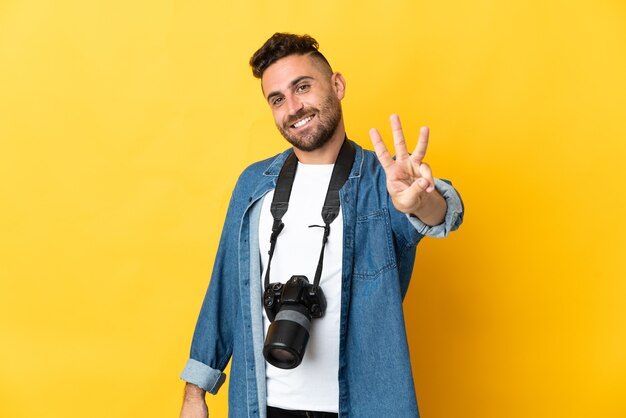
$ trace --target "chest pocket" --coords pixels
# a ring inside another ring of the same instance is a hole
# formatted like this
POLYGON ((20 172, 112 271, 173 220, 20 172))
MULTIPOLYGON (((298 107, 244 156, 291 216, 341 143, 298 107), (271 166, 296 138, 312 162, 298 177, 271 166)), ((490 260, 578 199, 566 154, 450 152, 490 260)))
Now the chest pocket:
POLYGON ((396 265, 391 234, 391 228, 386 210, 382 209, 375 212, 357 217, 355 236, 355 249, 354 253, 355 261, 353 274, 355 279, 364 280, 373 280, 380 276, 383 272, 396 267, 396 265))

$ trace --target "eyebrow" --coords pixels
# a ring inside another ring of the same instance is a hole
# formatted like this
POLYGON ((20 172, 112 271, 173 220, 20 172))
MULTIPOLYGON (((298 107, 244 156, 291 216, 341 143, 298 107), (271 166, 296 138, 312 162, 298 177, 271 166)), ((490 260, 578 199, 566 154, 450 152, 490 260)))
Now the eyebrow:
MULTIPOLYGON (((314 80, 314 78, 310 76, 302 76, 293 80, 289 85, 289 87, 293 87, 298 84, 302 81, 307 79, 314 80)), ((275 91, 268 94, 266 101, 270 101, 273 97, 281 95, 280 91, 275 91)))

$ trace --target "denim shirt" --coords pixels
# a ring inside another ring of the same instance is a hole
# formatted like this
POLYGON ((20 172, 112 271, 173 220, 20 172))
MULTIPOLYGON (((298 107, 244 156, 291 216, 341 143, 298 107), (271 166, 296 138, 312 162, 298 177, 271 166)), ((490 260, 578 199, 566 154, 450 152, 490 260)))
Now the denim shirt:
MULTIPOLYGON (((447 212, 443 223, 433 227, 425 225, 417 218, 401 213, 394 208, 387 191, 385 174, 374 153, 354 144, 357 153, 349 178, 340 191, 340 197, 343 216, 343 244, 339 363, 339 416, 343 418, 383 417, 406 418, 419 417, 404 323, 402 304, 412 273, 416 246, 424 235, 443 237, 460 226, 463 218, 463 204, 458 194, 449 182, 435 179, 435 186, 447 201, 447 212)), ((181 375, 182 379, 215 394, 226 379, 223 371, 232 358, 229 388, 229 418, 266 418, 266 391, 265 362, 262 352, 264 341, 261 268, 258 237, 258 226, 263 197, 274 188, 281 168, 291 149, 272 158, 252 164, 242 173, 232 194, 208 290, 202 305, 192 341, 190 357, 181 375)))

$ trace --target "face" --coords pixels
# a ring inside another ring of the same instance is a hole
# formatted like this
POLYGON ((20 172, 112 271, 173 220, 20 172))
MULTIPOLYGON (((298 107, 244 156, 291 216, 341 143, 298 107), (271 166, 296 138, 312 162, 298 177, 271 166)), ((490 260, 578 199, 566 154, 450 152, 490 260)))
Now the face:
POLYGON ((343 97, 345 85, 343 78, 339 73, 332 74, 329 68, 315 59, 307 55, 291 55, 279 60, 267 68, 262 77, 262 83, 263 91, 273 113, 276 125, 283 136, 295 147, 303 151, 313 151, 322 147, 331 140, 342 118, 340 101, 343 97))

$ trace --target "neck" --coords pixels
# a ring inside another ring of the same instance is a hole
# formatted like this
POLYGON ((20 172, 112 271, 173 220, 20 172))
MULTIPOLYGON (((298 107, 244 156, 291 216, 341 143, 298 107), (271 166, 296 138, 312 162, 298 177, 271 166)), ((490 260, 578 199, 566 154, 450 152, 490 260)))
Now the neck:
POLYGON ((294 147, 293 149, 300 163, 305 164, 334 164, 336 160, 346 135, 342 119, 338 125, 330 140, 322 147, 313 151, 303 151, 294 147))

